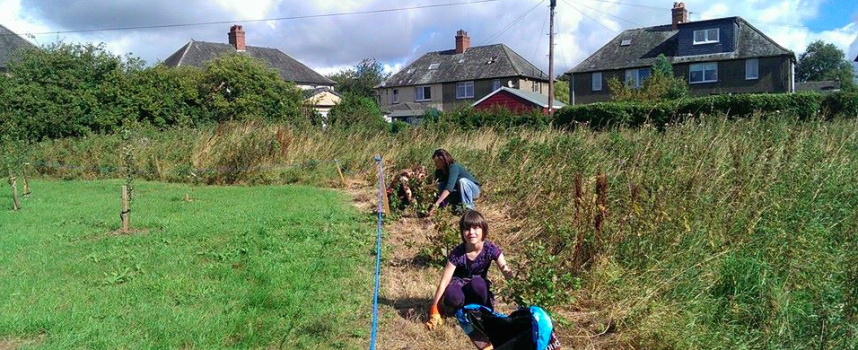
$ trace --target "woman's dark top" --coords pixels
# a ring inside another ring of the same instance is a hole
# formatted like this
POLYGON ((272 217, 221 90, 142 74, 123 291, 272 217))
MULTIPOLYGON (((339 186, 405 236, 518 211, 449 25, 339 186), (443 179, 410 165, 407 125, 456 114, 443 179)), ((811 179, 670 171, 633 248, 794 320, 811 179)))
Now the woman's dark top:
POLYGON ((480 184, 465 168, 457 163, 455 163, 449 166, 448 173, 438 170, 435 175, 437 180, 440 182, 442 190, 446 190, 450 192, 454 191, 456 184, 461 178, 465 178, 473 182, 479 186, 480 184))

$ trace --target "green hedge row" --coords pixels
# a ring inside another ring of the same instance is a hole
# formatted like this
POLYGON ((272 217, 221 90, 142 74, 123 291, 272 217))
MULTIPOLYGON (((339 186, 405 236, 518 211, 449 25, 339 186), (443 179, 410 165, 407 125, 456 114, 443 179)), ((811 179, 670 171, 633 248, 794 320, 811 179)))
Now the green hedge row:
POLYGON ((826 118, 843 117, 858 117, 858 93, 841 93, 826 95, 811 93, 783 94, 750 94, 710 96, 657 103, 614 102, 569 106, 555 113, 554 126, 563 127, 583 122, 593 127, 606 127, 618 125, 634 126, 646 123, 657 125, 681 121, 690 117, 702 115, 725 115, 729 117, 741 118, 758 114, 770 116, 781 115, 805 119, 820 117, 826 118))

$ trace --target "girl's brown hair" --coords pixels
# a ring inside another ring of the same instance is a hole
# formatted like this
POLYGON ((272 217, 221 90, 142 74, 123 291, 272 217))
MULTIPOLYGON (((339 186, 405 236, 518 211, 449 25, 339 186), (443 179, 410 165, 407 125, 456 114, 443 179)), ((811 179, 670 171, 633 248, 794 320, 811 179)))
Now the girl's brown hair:
POLYGON ((438 149, 433 152, 432 158, 441 158, 443 161, 445 165, 445 169, 442 169, 445 173, 449 171, 450 166, 456 162, 449 152, 444 149, 438 149))
POLYGON ((464 232, 469 229, 475 227, 480 227, 483 233, 482 236, 482 240, 486 240, 488 236, 489 232, 488 224, 482 214, 475 210, 468 210, 462 217, 459 224, 460 228, 460 235, 464 243, 465 241, 464 236, 464 232))

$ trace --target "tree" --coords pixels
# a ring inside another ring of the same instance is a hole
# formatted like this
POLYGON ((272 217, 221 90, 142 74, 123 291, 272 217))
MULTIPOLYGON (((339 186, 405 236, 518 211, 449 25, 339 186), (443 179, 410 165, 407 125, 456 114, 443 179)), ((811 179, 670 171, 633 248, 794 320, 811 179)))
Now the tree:
POLYGON ((287 121, 300 124, 310 123, 301 117, 301 103, 303 99, 300 91, 294 84, 285 82, 275 70, 269 67, 263 62, 241 54, 234 54, 220 57, 207 63, 205 72, 202 78, 200 97, 203 101, 203 107, 208 117, 217 122, 233 120, 263 119, 270 121, 287 121))
POLYGON ((569 76, 564 74, 559 76, 554 83, 554 96, 555 100, 559 101, 566 104, 570 104, 569 76))
POLYGON ((347 93, 343 97, 340 103, 334 106, 330 111, 328 115, 328 119, 332 127, 349 128, 363 127, 364 128, 381 130, 387 127, 387 122, 382 118, 382 114, 374 100, 371 98, 362 96, 352 93, 347 93))
POLYGON ((676 78, 675 79, 672 66, 664 54, 660 54, 651 68, 653 73, 650 77, 646 78, 640 88, 633 88, 616 78, 612 78, 608 80, 608 87, 614 101, 625 101, 644 102, 670 100, 683 98, 688 96, 688 86, 684 79, 676 78))
POLYGON ((328 78, 336 82, 338 91, 343 94, 353 94, 361 97, 374 98, 374 88, 386 80, 390 75, 385 73, 382 64, 375 60, 376 59, 364 59, 353 68, 339 71, 339 72, 329 75, 328 78))
POLYGON ((819 40, 809 44, 805 52, 800 55, 796 70, 796 79, 801 82, 827 80, 839 80, 842 90, 853 90, 856 88, 854 80, 855 74, 853 67, 845 58, 845 53, 833 44, 819 40))

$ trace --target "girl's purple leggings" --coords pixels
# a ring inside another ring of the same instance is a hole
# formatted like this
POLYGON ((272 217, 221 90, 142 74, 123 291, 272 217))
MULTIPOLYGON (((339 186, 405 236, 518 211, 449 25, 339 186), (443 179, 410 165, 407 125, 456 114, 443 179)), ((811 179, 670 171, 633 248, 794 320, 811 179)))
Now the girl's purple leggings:
POLYGON ((454 313, 459 309, 468 304, 478 304, 492 307, 489 303, 489 296, 487 283, 481 276, 476 276, 469 280, 455 280, 450 283, 445 290, 442 300, 444 305, 448 311, 454 313))

